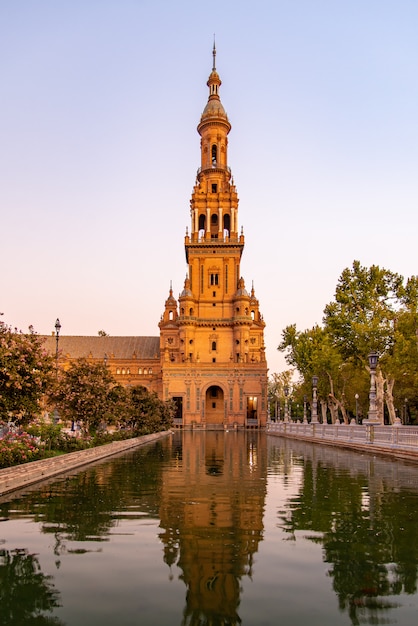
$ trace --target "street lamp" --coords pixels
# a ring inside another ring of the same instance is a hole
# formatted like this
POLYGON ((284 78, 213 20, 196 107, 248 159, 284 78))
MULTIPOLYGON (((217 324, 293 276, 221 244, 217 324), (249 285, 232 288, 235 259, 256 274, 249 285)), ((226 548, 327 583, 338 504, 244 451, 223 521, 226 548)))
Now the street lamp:
POLYGON ((55 323, 56 341, 56 377, 58 377, 58 364, 59 344, 59 337, 61 326, 61 324, 59 318, 57 318, 55 323))
MULTIPOLYGON (((61 324, 59 318, 57 318, 55 323, 56 345, 56 353, 55 357, 56 361, 56 379, 58 382, 58 367, 59 345, 59 333, 60 335, 61 324)), ((59 418, 59 414, 57 408, 55 408, 54 413, 54 422, 58 424, 59 418)))
POLYGON ((405 425, 408 424, 408 398, 405 398, 404 401, 404 423, 405 425))
POLYGON ((312 377, 313 396, 312 407, 311 419, 311 423, 318 423, 317 402, 317 394, 318 378, 316 375, 312 377))
POLYGON ((284 418, 284 422, 288 422, 289 421, 288 406, 288 402, 289 388, 290 387, 286 386, 284 388, 285 401, 284 418))
POLYGON ((304 395, 303 398, 303 423, 307 423, 307 395, 304 395))
POLYGON ((368 419, 369 423, 379 423, 377 414, 376 391, 376 383, 375 378, 376 370, 378 359, 378 353, 374 351, 368 355, 370 371, 370 381, 369 402, 369 406, 368 419))
POLYGON ((358 406, 359 394, 357 393, 355 394, 356 410, 356 423, 358 423, 358 406))

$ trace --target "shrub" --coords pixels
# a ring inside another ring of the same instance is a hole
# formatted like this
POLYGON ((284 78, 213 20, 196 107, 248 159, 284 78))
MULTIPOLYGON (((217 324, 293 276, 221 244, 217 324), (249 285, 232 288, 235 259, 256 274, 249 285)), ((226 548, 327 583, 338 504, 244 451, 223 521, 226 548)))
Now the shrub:
POLYGON ((37 440, 26 432, 20 434, 14 433, 7 433, 0 441, 0 468, 3 468, 24 463, 38 459, 43 456, 43 450, 36 441, 37 440))

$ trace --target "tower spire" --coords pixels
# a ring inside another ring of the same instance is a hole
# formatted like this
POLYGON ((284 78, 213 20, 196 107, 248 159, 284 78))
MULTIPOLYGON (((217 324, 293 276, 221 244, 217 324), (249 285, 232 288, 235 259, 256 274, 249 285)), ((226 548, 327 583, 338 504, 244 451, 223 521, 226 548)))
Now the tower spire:
POLYGON ((212 71, 216 71, 216 54, 215 37, 215 33, 214 35, 213 52, 212 51, 213 57, 213 64, 212 71))

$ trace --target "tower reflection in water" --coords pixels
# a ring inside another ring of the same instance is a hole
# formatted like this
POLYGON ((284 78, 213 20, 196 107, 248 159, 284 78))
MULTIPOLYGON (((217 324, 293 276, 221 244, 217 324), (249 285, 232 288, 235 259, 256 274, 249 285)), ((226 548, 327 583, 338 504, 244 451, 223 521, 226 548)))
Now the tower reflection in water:
POLYGON ((253 557, 263 536, 263 515, 266 492, 266 480, 267 472, 265 455, 259 455, 260 432, 249 432, 244 436, 235 432, 207 432, 205 437, 191 431, 175 433, 173 439, 173 454, 175 462, 170 464, 163 475, 160 514, 165 562, 171 567, 175 564, 182 571, 181 577, 187 588, 183 624, 237 624, 241 622, 238 612, 240 601, 240 579, 244 576, 252 577, 253 557))

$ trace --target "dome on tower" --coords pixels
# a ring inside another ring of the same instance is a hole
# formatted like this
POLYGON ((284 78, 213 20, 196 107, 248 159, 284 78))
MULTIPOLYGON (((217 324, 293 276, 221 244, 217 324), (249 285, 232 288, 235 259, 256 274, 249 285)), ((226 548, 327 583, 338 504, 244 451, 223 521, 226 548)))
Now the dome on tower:
POLYGON ((190 289, 190 280, 187 276, 184 284, 184 288, 181 294, 180 293, 180 297, 193 297, 192 291, 190 289))
POLYGON ((200 122, 204 122, 210 119, 216 118, 217 119, 222 119, 228 122, 228 118, 225 110, 220 100, 218 99, 209 99, 209 100, 202 114, 200 122))
POLYGON ((245 288, 245 283, 243 278, 241 277, 238 282, 238 287, 235 297, 246 296, 247 298, 249 294, 245 288))

